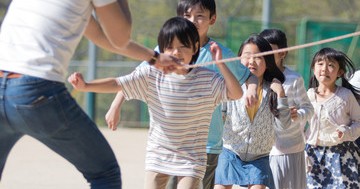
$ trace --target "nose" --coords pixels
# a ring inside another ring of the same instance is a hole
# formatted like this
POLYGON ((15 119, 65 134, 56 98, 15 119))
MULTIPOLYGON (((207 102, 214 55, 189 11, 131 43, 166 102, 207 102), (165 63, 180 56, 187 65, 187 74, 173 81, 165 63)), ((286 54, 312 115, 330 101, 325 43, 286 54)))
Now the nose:
POLYGON ((248 61, 249 65, 253 65, 255 62, 254 56, 253 58, 252 56, 248 58, 248 61))
POLYGON ((172 51, 172 55, 174 56, 179 55, 180 51, 179 48, 174 48, 172 51))

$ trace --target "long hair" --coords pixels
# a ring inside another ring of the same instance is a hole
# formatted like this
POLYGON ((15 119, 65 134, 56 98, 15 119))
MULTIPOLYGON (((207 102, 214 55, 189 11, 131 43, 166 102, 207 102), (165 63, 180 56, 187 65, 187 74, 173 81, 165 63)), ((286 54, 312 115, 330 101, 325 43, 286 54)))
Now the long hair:
POLYGON ((164 24, 159 33, 158 38, 158 43, 160 52, 164 52, 164 49, 170 46, 172 43, 175 37, 184 45, 189 48, 191 48, 197 52, 192 56, 192 58, 190 64, 190 65, 195 63, 199 55, 200 49, 200 40, 198 32, 194 24, 186 19, 181 17, 175 17, 168 19, 164 24))
MULTIPOLYGON (((278 79, 281 83, 284 83, 285 79, 284 75, 281 71, 276 65, 273 53, 269 55, 265 55, 264 57, 266 65, 266 69, 262 78, 266 81, 270 83, 272 82, 274 78, 278 79)), ((247 39, 243 42, 239 49, 238 56, 241 56, 244 46, 248 44, 253 44, 257 46, 260 52, 272 51, 272 48, 268 42, 268 41, 259 35, 255 34, 253 34, 247 39)), ((278 109, 277 108, 277 94, 273 91, 271 89, 270 94, 270 109, 274 116, 278 117, 279 113, 278 109)))
POLYGON ((339 70, 342 70, 344 73, 338 78, 341 78, 341 86, 351 90, 357 100, 359 100, 360 98, 359 92, 360 90, 349 83, 348 79, 346 78, 350 78, 354 75, 355 69, 354 65, 350 58, 344 53, 335 49, 326 47, 318 51, 314 56, 312 60, 310 74, 312 75, 309 82, 309 87, 311 88, 315 88, 319 86, 319 82, 316 78, 312 73, 312 71, 316 62, 323 61, 330 61, 337 62, 339 66, 339 70))

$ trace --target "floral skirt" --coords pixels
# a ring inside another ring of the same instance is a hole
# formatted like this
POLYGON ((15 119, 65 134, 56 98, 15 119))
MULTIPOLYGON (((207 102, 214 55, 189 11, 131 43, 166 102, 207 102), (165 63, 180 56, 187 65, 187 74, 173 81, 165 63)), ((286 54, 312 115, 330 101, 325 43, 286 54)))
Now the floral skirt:
POLYGON ((318 146, 314 146, 307 144, 306 147, 307 158, 311 165, 311 169, 307 174, 307 187, 310 189, 331 189, 360 188, 360 148, 353 142, 346 142, 333 146, 328 147, 318 146))

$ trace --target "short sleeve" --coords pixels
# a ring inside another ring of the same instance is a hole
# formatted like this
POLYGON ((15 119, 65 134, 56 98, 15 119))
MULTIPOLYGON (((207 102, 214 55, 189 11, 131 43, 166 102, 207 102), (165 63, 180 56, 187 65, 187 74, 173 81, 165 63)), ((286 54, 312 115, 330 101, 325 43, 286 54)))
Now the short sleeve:
POLYGON ((136 99, 139 100, 146 101, 148 86, 148 81, 150 70, 150 66, 145 66, 147 67, 142 67, 138 69, 136 69, 131 73, 125 76, 118 77, 117 80, 118 84, 121 85, 122 89, 123 92, 126 100, 136 99))
POLYGON ((116 0, 92 0, 94 6, 97 7, 101 7, 112 3, 116 2, 116 0))

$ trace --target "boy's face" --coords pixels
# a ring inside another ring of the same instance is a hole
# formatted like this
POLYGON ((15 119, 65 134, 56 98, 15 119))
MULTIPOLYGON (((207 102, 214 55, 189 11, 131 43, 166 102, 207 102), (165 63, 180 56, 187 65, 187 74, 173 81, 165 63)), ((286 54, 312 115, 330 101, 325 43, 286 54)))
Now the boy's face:
POLYGON ((210 19, 210 12, 209 10, 205 10, 199 5, 201 4, 197 4, 187 10, 182 16, 192 22, 196 27, 199 33, 200 38, 206 37, 209 27, 214 24, 216 19, 216 15, 213 15, 210 19))
MULTIPOLYGON (((282 52, 278 53, 275 53, 274 56, 276 64, 279 69, 282 69, 283 67, 282 62, 286 55, 286 52, 282 52)), ((274 44, 270 44, 273 50, 277 50, 279 49, 278 45, 274 44)))
POLYGON ((195 50, 191 47, 187 47, 183 44, 180 41, 177 37, 175 37, 170 45, 164 49, 164 53, 170 55, 171 55, 179 59, 179 61, 183 64, 189 64, 191 60, 193 55, 195 54, 195 50))

